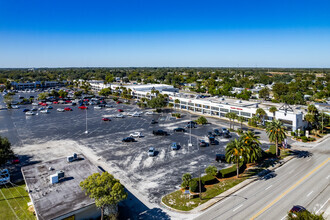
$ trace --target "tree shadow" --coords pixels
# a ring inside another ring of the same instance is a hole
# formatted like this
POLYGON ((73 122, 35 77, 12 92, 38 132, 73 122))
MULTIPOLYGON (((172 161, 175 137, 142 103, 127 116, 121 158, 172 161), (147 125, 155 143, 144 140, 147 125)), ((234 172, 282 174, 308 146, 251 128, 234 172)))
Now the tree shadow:
POLYGON ((308 151, 298 150, 292 150, 291 153, 294 157, 298 158, 302 158, 311 157, 313 154, 312 153, 308 151))

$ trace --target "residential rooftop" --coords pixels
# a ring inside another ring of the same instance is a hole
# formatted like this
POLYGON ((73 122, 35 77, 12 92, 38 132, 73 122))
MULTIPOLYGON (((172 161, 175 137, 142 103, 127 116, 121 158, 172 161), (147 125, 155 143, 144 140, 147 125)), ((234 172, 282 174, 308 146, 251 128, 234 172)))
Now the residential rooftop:
POLYGON ((38 219, 53 219, 64 215, 71 212, 94 204, 94 201, 89 198, 82 190, 79 185, 81 181, 82 181, 92 174, 100 172, 96 166, 95 166, 87 159, 82 155, 78 155, 78 159, 72 162, 67 162, 67 158, 62 158, 28 166, 22 167, 22 171, 29 193, 31 199, 33 203, 38 219), (56 173, 58 171, 64 171, 66 176, 57 183, 53 184, 50 183, 50 176, 56 173), (51 166, 52 170, 49 170, 51 166))

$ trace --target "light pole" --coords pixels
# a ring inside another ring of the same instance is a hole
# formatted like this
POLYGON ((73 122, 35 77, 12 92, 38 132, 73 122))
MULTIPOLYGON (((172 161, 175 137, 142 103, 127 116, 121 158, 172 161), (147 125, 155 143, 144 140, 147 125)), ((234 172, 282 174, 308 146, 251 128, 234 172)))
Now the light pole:
POLYGON ((88 134, 87 123, 87 108, 85 109, 86 113, 86 127, 85 134, 88 134))

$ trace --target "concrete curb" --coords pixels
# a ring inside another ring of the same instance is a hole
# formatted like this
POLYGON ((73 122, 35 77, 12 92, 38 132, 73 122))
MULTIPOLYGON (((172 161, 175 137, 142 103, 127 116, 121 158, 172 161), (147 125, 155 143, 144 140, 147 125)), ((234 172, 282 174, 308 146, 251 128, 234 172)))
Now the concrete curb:
MULTIPOLYGON (((181 213, 187 213, 185 214, 192 213, 197 213, 203 211, 204 211, 220 201, 226 198, 236 192, 252 183, 258 179, 257 175, 246 180, 231 188, 215 197, 195 208, 189 211, 184 211, 175 209, 170 207, 165 204, 164 204, 162 200, 165 195, 161 198, 161 205, 162 205, 170 210, 181 213)), ((273 171, 278 168, 280 167, 295 157, 293 156, 288 156, 281 160, 274 166, 266 169, 273 171)))

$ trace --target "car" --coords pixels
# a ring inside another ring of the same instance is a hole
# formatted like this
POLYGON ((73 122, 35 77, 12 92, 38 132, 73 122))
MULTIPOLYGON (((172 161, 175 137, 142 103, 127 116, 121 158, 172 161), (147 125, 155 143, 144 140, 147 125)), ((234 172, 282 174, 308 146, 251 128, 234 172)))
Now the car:
POLYGON ((118 104, 123 103, 120 101, 115 102, 118 104))
POLYGON ((289 212, 290 213, 292 213, 293 217, 297 217, 296 213, 305 212, 309 212, 302 206, 298 205, 294 205, 289 212))
POLYGON ((64 101, 67 103, 71 103, 73 101, 69 100, 64 101))
POLYGON ((230 131, 226 128, 222 128, 221 131, 222 129, 222 133, 225 133, 230 131))
POLYGON ((12 107, 11 105, 12 109, 19 109, 21 107, 17 105, 12 105, 12 107))
POLYGON ((36 103, 32 103, 33 106, 38 106, 40 104, 36 103))
POLYGON ((157 124, 158 122, 156 120, 152 119, 151 124, 157 124))
POLYGON ((59 104, 59 102, 57 101, 53 101, 53 104, 59 104))
POLYGON ((53 109, 53 107, 52 106, 48 106, 47 109, 53 109))
POLYGON ((68 107, 65 107, 64 110, 67 111, 72 111, 72 108, 68 107))
POLYGON ((149 111, 144 114, 149 115, 153 115, 154 113, 155 112, 149 111))
POLYGON ((140 117, 141 115, 140 114, 136 112, 137 113, 132 114, 133 117, 140 117))
POLYGON ((111 121, 111 119, 109 118, 104 117, 103 119, 102 117, 102 121, 111 121))
POLYGON ((23 109, 23 112, 27 112, 31 110, 28 109, 23 109))
POLYGON ((35 107, 30 110, 32 111, 37 111, 38 109, 39 108, 35 108, 35 107))
POLYGON ((72 106, 76 106, 78 104, 74 102, 71 103, 72 106))
POLYGON ((178 146, 176 142, 173 142, 171 145, 171 149, 174 150, 178 150, 178 146))
POLYGON ((113 108, 113 105, 107 104, 104 106, 108 108, 113 108))
POLYGON ((102 107, 98 106, 94 106, 94 109, 102 109, 102 107))
POLYGON ((19 157, 18 156, 14 156, 11 162, 13 164, 19 164, 20 162, 19 157))
POLYGON ((150 147, 148 151, 148 156, 155 156, 155 148, 154 147, 150 147))
POLYGON ((114 117, 119 118, 123 118, 126 117, 122 114, 118 114, 114 117))
POLYGON ((212 145, 216 145, 216 142, 215 137, 211 136, 209 138, 209 144, 212 145))
POLYGON ((27 116, 31 116, 36 114, 32 111, 29 111, 25 113, 27 116))
POLYGON ((198 126, 195 124, 189 123, 184 127, 189 128, 196 128, 198 126))
POLYGON ((210 131, 208 131, 207 136, 209 137, 213 137, 214 136, 212 132, 210 131))
POLYGON ((47 109, 43 109, 45 110, 41 110, 40 113, 43 113, 46 114, 51 112, 47 109))
POLYGON ((231 138, 232 136, 229 132, 229 131, 225 133, 223 133, 223 137, 226 138, 231 138))
POLYGON ((66 111, 62 108, 57 108, 57 111, 59 112, 63 112, 66 111))
POLYGON ((120 112, 124 112, 123 109, 119 109, 116 111, 120 112))
POLYGON ((183 128, 179 127, 172 130, 175 132, 185 132, 187 131, 183 128))
POLYGON ((214 129, 213 132, 214 135, 217 136, 221 136, 222 134, 219 129, 214 129))
POLYGON ((165 131, 161 130, 155 130, 154 129, 153 134, 159 136, 165 136, 169 134, 165 131))
POLYGON ((203 140, 199 140, 199 146, 202 147, 206 147, 207 145, 207 143, 203 140))
POLYGON ((44 106, 48 106, 48 104, 46 103, 42 103, 39 105, 44 106))
POLYGON ((9 169, 2 169, 4 170, 0 170, 0 185, 9 183, 10 181, 10 174, 8 170, 9 169))
POLYGON ((122 138, 122 142, 133 142, 136 140, 132 137, 127 137, 123 139, 122 138))
POLYGON ((87 106, 80 106, 77 108, 84 110, 88 108, 87 106))
POLYGON ((139 138, 143 136, 141 132, 134 132, 129 135, 130 137, 139 138))
POLYGON ((225 155, 223 154, 216 154, 216 156, 215 160, 218 162, 226 162, 225 157, 225 155))
POLYGON ((40 107, 38 110, 40 111, 45 110, 45 107, 40 107))

